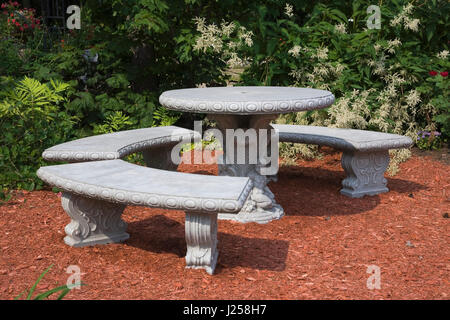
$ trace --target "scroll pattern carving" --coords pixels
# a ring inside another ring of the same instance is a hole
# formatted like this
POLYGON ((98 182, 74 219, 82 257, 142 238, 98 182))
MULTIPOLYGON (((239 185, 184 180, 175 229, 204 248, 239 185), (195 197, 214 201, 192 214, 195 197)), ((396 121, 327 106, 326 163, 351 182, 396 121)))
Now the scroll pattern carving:
POLYGON ((354 198, 361 197, 365 195, 373 195, 388 191, 387 185, 387 181, 384 177, 384 173, 388 166, 389 162, 389 154, 387 150, 383 151, 373 152, 344 152, 341 160, 342 166, 347 176, 342 182, 343 188, 340 193, 354 198))
POLYGON ((217 245, 217 214, 208 214, 196 212, 186 212, 185 229, 185 236, 187 245, 186 264, 186 268, 192 268, 196 269, 201 268, 205 269, 208 274, 213 274, 217 261, 218 254, 217 245))
POLYGON ((61 199, 62 205, 64 209, 71 218, 71 222, 64 228, 67 235, 64 240, 69 245, 78 247, 82 246, 118 242, 128 239, 129 235, 125 232, 128 225, 121 219, 121 215, 125 207, 124 205, 111 203, 99 200, 91 199, 64 192, 61 199))

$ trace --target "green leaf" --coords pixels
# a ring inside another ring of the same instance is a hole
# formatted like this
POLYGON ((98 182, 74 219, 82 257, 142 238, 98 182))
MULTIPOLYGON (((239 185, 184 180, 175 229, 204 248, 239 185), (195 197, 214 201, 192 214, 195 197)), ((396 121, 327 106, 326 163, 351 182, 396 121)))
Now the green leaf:
POLYGON ((32 295, 34 292, 37 286, 42 279, 45 275, 53 266, 53 264, 52 264, 40 275, 34 284, 31 288, 27 296, 26 300, 30 300, 32 295))
POLYGON ((63 285, 47 291, 36 296, 35 297, 33 300, 42 300, 57 292, 62 291, 61 295, 64 294, 63 297, 71 290, 67 285, 63 285))

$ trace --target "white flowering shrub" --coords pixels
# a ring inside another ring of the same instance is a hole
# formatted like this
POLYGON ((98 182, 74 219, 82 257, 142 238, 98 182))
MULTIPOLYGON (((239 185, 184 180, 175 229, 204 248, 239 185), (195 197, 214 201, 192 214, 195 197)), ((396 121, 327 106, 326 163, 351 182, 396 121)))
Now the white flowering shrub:
MULTIPOLYGON (((244 62, 239 66, 246 66, 237 85, 267 85, 309 87, 329 90, 337 97, 336 102, 327 109, 284 115, 276 121, 283 123, 319 125, 334 127, 364 129, 408 135, 416 141, 419 131, 440 131, 447 139, 450 135, 448 72, 450 68, 448 42, 450 2, 442 0, 418 2, 409 0, 387 1, 376 3, 356 0, 349 3, 338 1, 322 1, 312 7, 305 1, 279 2, 270 1, 260 5, 246 21, 229 22, 220 27, 212 27, 201 20, 201 32, 197 39, 198 50, 208 48, 221 54, 228 67, 233 68, 233 61, 244 62), (367 29, 367 7, 373 4, 381 8, 381 29, 367 29), (229 25, 245 26, 245 32, 251 40, 243 45, 236 27, 225 34, 224 27, 229 25), (220 40, 212 39, 211 34, 220 40)), ((310 157, 318 156, 317 148, 313 146, 282 144, 281 155, 292 160, 299 154, 310 157)), ((390 172, 396 173, 398 163, 408 158, 410 150, 393 151, 390 172)))

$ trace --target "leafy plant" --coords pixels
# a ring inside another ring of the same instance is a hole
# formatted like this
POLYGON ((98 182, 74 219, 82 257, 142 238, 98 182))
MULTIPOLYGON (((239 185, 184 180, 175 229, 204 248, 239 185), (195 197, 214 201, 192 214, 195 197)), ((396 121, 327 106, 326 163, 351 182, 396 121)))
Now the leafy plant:
POLYGON ((48 83, 42 83, 34 79, 26 77, 15 83, 13 87, 0 92, 0 129, 2 133, 0 140, 0 186, 3 190, 14 188, 31 190, 42 185, 41 181, 37 178, 35 172, 44 163, 41 157, 42 152, 50 146, 70 140, 73 124, 76 120, 65 111, 64 105, 67 101, 67 93, 69 86, 65 83, 52 80, 48 83))
MULTIPOLYGON (((37 286, 43 278, 47 272, 49 272, 53 265, 52 265, 46 269, 38 278, 31 288, 28 291, 26 290, 13 299, 17 300, 25 294, 26 294, 25 300, 43 300, 48 298, 54 294, 59 293, 58 298, 57 296, 56 300, 62 300, 73 288, 67 285, 63 285, 41 293, 36 295, 33 298, 33 295, 35 291, 37 286)), ((79 285, 85 285, 80 283, 79 285)))
POLYGON ((101 134, 110 133, 122 130, 133 123, 129 120, 129 116, 124 115, 121 111, 116 111, 115 113, 108 116, 107 119, 104 124, 100 125, 96 125, 94 128, 94 134, 101 134))
POLYGON ((441 133, 440 133, 436 131, 432 132, 424 131, 420 131, 419 133, 418 131, 417 143, 416 143, 419 148, 419 149, 426 150, 435 150, 440 148, 442 144, 442 142, 441 133))
MULTIPOLYGON (((381 9, 382 19, 382 29, 367 29, 367 1, 358 0, 349 5, 345 2, 323 1, 308 4, 298 0, 289 5, 273 1, 255 4, 251 2, 245 8, 253 7, 254 11, 244 23, 240 20, 234 22, 245 26, 252 34, 252 45, 237 48, 234 52, 241 61, 249 61, 242 74, 238 85, 265 85, 310 87, 332 91, 337 101, 327 109, 283 115, 277 120, 283 123, 320 125, 373 130, 407 135, 414 139, 418 130, 440 131, 447 136, 450 122, 448 88, 449 53, 446 32, 450 27, 449 15, 450 2, 440 0, 421 2, 411 0, 377 1, 381 9), (430 76, 429 70, 438 70, 434 76, 430 76)), ((200 53, 213 55, 215 47, 224 43, 222 23, 222 32, 213 31, 219 28, 215 20, 206 20, 197 25, 198 32, 194 47, 207 42, 210 49, 200 53)), ((409 150, 400 150, 393 153, 394 158, 389 172, 395 172, 394 166, 401 160, 408 158, 409 150)), ((293 150, 307 156, 317 156, 315 148, 302 146, 293 150)), ((281 146, 281 155, 285 157, 295 157, 291 148, 281 146)))

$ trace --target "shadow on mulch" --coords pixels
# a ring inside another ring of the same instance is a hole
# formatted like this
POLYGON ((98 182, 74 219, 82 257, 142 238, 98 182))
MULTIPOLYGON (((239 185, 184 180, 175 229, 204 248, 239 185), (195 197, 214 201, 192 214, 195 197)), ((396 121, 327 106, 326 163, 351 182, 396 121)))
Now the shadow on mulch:
MULTIPOLYGON (((277 182, 270 182, 269 187, 274 193, 278 203, 284 208, 290 208, 284 211, 286 215, 296 216, 298 215, 305 216, 323 216, 344 215, 359 214, 376 208, 380 202, 380 195, 366 196, 362 198, 350 198, 339 193, 342 187, 341 183, 345 176, 345 172, 324 169, 315 167, 284 166, 280 168, 277 182)), ((424 190, 430 190, 427 186, 410 181, 396 178, 387 178, 389 191, 394 192, 412 194, 424 190)))
MULTIPOLYGON (((215 274, 219 273, 223 267, 227 268, 238 267, 247 267, 260 270, 283 271, 286 267, 286 262, 289 246, 289 241, 266 239, 251 237, 252 238, 220 232, 218 232, 218 239, 219 259, 215 274)), ((184 224, 169 218, 163 215, 157 215, 146 219, 129 223, 128 230, 130 237, 125 243, 126 245, 155 253, 170 253, 182 258, 186 255, 186 248, 184 224)))

